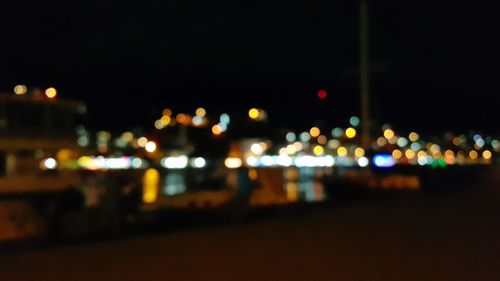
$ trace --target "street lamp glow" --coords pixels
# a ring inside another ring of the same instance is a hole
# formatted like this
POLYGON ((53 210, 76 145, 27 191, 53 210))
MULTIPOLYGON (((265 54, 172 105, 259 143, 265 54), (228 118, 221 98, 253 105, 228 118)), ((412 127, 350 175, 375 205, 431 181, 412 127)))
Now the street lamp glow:
POLYGON ((17 95, 22 95, 26 93, 27 91, 27 87, 24 85, 16 85, 14 88, 14 93, 17 95))
POLYGON ((255 108, 251 108, 248 113, 249 117, 252 119, 257 119, 259 116, 259 110, 255 108))
POLYGON ((349 138, 353 138, 355 137, 357 133, 355 129, 351 127, 349 128, 347 128, 345 132, 345 135, 349 138))
POLYGON ((155 142, 151 141, 147 142, 145 146, 145 150, 150 153, 152 153, 156 151, 157 146, 155 142))
POLYGON ((52 99, 56 97, 57 95, 57 90, 55 88, 51 87, 45 90, 45 93, 46 97, 52 99))

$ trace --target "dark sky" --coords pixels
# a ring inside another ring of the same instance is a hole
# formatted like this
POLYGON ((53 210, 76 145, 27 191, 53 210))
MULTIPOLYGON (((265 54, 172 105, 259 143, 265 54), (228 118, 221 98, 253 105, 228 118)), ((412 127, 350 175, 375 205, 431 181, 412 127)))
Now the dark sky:
MULTIPOLYGON (((318 119, 324 119, 333 124, 343 122, 348 116, 359 113, 357 1, 194 1, 190 0, 96 1, 44 1, 2 0, 0 4, 0 90, 7 91, 19 83, 43 87, 54 86, 59 89, 60 96, 81 99, 88 103, 92 123, 96 126, 118 128, 144 123, 152 124, 154 114, 166 106, 179 110, 192 110, 201 105, 212 111, 245 112, 251 105, 267 108, 274 123, 292 127, 309 124, 318 119), (321 88, 328 89, 329 96, 326 102, 319 104, 314 93, 321 88)), ((373 116, 380 122, 394 123, 397 128, 439 132, 448 129, 459 131, 468 128, 484 129, 492 133, 499 133, 500 79, 500 16, 500 1, 406 1, 370 1, 373 116)))

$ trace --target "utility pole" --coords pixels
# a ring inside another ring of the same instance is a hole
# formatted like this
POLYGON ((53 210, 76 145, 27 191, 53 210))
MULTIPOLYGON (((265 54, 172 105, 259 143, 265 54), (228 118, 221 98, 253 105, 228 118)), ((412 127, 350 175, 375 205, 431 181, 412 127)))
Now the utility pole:
POLYGON ((362 145, 364 149, 369 149, 371 140, 370 131, 370 109, 369 105, 370 101, 369 96, 369 29, 368 0, 359 0, 360 2, 359 10, 360 46, 360 77, 361 99, 361 113, 362 145))

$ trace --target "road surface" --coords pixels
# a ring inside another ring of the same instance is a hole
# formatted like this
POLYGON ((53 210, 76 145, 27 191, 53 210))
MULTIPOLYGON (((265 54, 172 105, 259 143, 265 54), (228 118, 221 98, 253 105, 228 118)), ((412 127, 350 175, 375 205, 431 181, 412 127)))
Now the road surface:
POLYGON ((417 193, 380 196, 340 203, 330 207, 323 207, 298 215, 277 216, 238 224, 193 228, 146 234, 113 241, 104 241, 31 250, 0 252, 0 280, 102 280, 106 281, 119 280, 349 280, 500 280, 500 194, 495 186, 440 193, 417 193))

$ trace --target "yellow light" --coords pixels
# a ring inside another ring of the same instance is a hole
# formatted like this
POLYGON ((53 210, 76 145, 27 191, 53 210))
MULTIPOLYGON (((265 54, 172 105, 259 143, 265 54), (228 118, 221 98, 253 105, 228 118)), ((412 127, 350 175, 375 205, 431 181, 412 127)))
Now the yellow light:
POLYGON ((397 160, 401 158, 402 156, 403 155, 401 151, 396 149, 396 151, 395 149, 392 153, 393 158, 397 160))
POLYGON ((206 110, 204 108, 200 107, 201 108, 196 109, 196 115, 201 117, 205 117, 206 113, 206 110))
POLYGON ((384 137, 389 140, 393 138, 394 136, 394 131, 390 129, 386 129, 384 132, 384 137))
POLYGON ((249 117, 253 119, 257 119, 259 116, 259 110, 255 108, 251 108, 248 113, 249 117))
POLYGON ((420 136, 416 133, 415 132, 411 132, 409 135, 409 138, 411 142, 415 142, 418 141, 420 136))
POLYGON ((160 120, 161 120, 161 124, 164 126, 165 126, 169 125, 171 121, 171 117, 168 115, 163 115, 160 120))
POLYGON ((248 174, 249 178, 254 181, 258 179, 258 174, 257 170, 253 169, 249 169, 248 174))
POLYGON ((214 135, 218 135, 222 134, 222 129, 220 125, 219 124, 215 124, 217 125, 212 126, 212 132, 214 135))
POLYGON ((45 95, 49 98, 51 99, 56 97, 57 96, 57 92, 55 88, 51 87, 45 90, 45 95))
POLYGON ((461 143, 461 139, 458 137, 454 137, 453 139, 453 143, 455 146, 459 146, 461 143))
POLYGON ((14 88, 14 93, 17 95, 22 95, 26 93, 27 91, 27 87, 24 85, 16 85, 14 88))
POLYGON ((293 144, 296 150, 297 151, 301 151, 303 149, 303 145, 299 142, 296 142, 293 144))
POLYGON ((359 158, 359 157, 363 157, 365 154, 365 150, 362 148, 359 147, 355 149, 355 156, 359 158))
POLYGON ((478 158, 478 152, 474 150, 472 150, 471 152, 470 150, 469 157, 474 160, 478 158))
POLYGON ((324 152, 324 148, 322 146, 318 145, 316 145, 313 149, 313 153, 318 156, 323 154, 324 152))
POLYGON ((156 120, 154 124, 155 128, 159 130, 163 128, 165 126, 161 123, 163 122, 159 119, 160 120, 156 120))
POLYGON ((427 157, 427 153, 424 151, 419 151, 417 154, 418 158, 423 158, 427 157))
POLYGON ((313 137, 318 137, 320 134, 321 133, 319 128, 315 127, 312 127, 309 132, 311 133, 309 134, 313 137))
POLYGON ((410 159, 414 158, 416 154, 415 153, 413 150, 409 149, 407 151, 406 149, 405 156, 409 159, 410 159))
POLYGON ((148 142, 147 138, 145 137, 140 137, 138 140, 138 145, 141 147, 145 147, 148 142))
POLYGON ((172 114, 172 110, 168 108, 166 108, 162 111, 162 115, 167 116, 171 116, 172 114))
POLYGON ((346 156, 347 154, 347 149, 344 147, 342 146, 337 149, 337 154, 340 156, 346 156))
POLYGON ((345 132, 346 136, 349 138, 353 138, 355 137, 357 133, 355 129, 351 127, 349 128, 347 128, 345 132))
POLYGON ((291 155, 295 153, 296 153, 297 149, 296 149, 295 145, 291 144, 287 146, 286 149, 287 154, 291 155))
POLYGON ((148 168, 150 169, 147 169, 143 177, 143 193, 142 195, 144 204, 145 203, 152 203, 156 201, 157 200, 159 184, 159 173, 156 169, 152 168, 148 168))
POLYGON ((483 158, 487 160, 490 160, 492 158, 492 154, 489 150, 485 150, 482 154, 483 158))
POLYGON ((157 147, 156 143, 152 141, 148 141, 145 146, 145 150, 150 153, 152 153, 156 151, 157 147))
POLYGON ((319 144, 322 144, 323 145, 327 143, 327 137, 323 135, 320 135, 317 140, 319 144))

